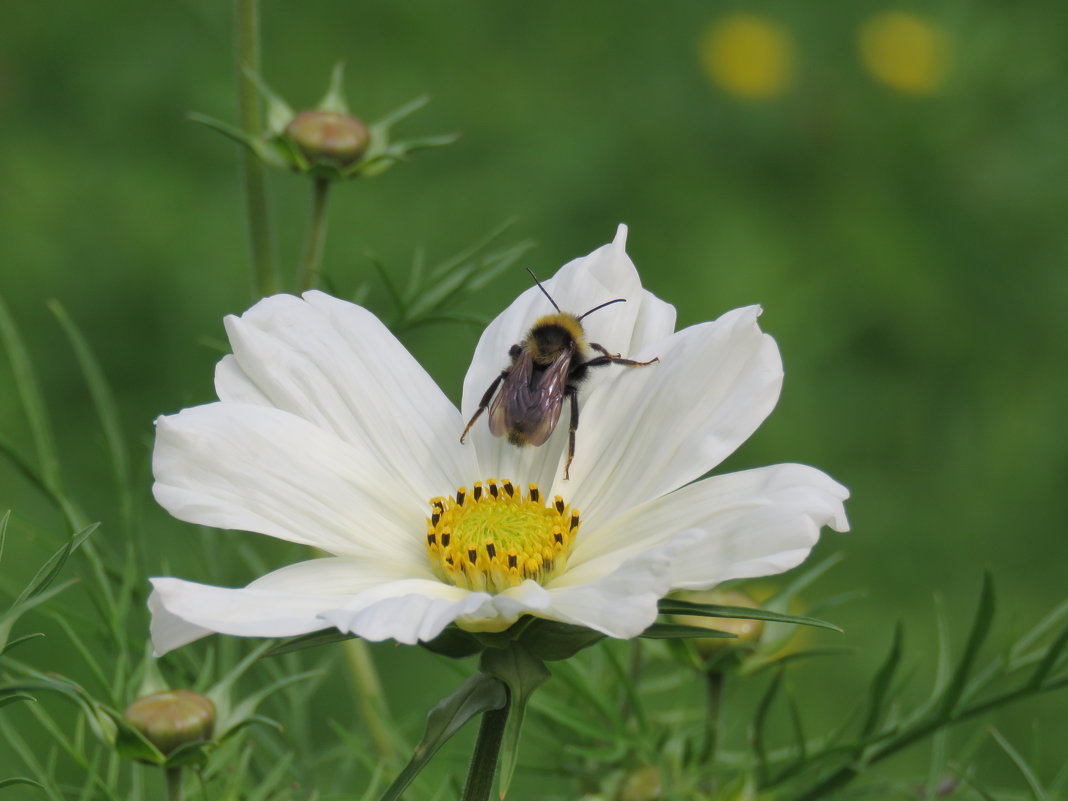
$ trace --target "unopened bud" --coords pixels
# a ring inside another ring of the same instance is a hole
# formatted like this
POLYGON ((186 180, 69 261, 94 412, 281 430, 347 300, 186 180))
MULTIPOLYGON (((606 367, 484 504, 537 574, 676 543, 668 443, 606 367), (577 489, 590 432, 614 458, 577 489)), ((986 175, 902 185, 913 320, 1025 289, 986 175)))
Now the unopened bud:
POLYGON ((643 765, 628 772, 620 783, 617 796, 618 801, 656 801, 662 797, 663 791, 660 772, 654 765, 643 765))
POLYGON ((334 112, 312 110, 298 113, 287 125, 285 131, 287 135, 310 162, 331 161, 343 166, 349 165, 360 159, 370 145, 370 132, 361 120, 351 115, 334 112))
MULTIPOLYGON (((753 649, 763 634, 764 621, 741 618, 722 618, 691 615, 677 615, 673 617, 677 623, 721 631, 736 635, 735 638, 694 638, 692 641, 700 656, 706 660, 732 649, 753 649)), ((759 608, 758 603, 747 594, 739 590, 707 590, 679 593, 677 598, 688 602, 752 608, 759 608)))
POLYGON ((123 714, 124 720, 135 728, 165 756, 185 743, 210 739, 213 732, 216 715, 215 705, 210 699, 191 690, 180 689, 160 692, 141 697, 129 705, 123 714))

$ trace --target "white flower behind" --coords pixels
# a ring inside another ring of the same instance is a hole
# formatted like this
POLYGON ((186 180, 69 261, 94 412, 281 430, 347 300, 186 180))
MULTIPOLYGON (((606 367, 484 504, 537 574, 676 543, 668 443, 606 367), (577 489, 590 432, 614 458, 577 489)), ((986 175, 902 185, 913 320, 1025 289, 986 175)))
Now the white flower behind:
POLYGON ((618 296, 628 299, 584 320, 589 339, 632 359, 661 361, 643 369, 608 367, 593 371, 580 391, 581 422, 569 480, 562 479, 568 429, 564 419, 545 446, 518 449, 491 435, 481 419, 462 446, 458 438, 488 385, 508 364, 508 350, 550 306, 537 287, 526 291, 483 332, 464 382, 462 414, 378 319, 361 307, 315 292, 269 297, 225 324, 234 353, 219 362, 215 377, 219 401, 158 419, 154 464, 156 500, 175 516, 190 523, 254 532, 313 546, 333 555, 280 568, 239 589, 220 588, 172 578, 152 578, 152 637, 159 654, 213 632, 256 637, 292 636, 332 627, 370 639, 412 643, 434 639, 450 622, 471 630, 501 630, 525 614, 581 625, 614 637, 636 637, 656 619, 658 599, 674 589, 706 589, 726 580, 778 573, 804 560, 825 524, 844 532, 846 489, 815 468, 789 463, 698 480, 742 443, 772 410, 781 388, 782 370, 777 346, 757 325, 758 307, 734 310, 713 321, 674 332, 675 309, 644 290, 625 250, 626 228, 621 226, 614 242, 568 264, 543 284, 563 309, 579 313, 618 296), (493 476, 522 488, 536 483, 544 500, 560 496, 582 516, 567 563, 540 584, 528 579, 495 594, 451 585, 433 571, 426 546, 430 501, 493 476))

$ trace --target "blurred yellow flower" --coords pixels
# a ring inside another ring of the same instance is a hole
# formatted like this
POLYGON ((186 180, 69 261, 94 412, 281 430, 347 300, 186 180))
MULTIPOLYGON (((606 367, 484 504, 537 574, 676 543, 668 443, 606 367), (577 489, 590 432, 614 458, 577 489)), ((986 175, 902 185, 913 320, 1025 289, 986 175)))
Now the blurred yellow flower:
POLYGON ((936 25, 915 15, 900 11, 884 11, 870 18, 860 28, 858 42, 861 60, 865 67, 876 80, 900 92, 920 95, 936 93, 944 84, 949 62, 949 36, 936 25))
POLYGON ((720 18, 705 29, 699 41, 699 57, 706 75, 720 88, 732 94, 753 99, 768 99, 780 93, 791 83, 793 74, 794 50, 790 35, 782 26, 767 18, 753 14, 737 13, 720 18))

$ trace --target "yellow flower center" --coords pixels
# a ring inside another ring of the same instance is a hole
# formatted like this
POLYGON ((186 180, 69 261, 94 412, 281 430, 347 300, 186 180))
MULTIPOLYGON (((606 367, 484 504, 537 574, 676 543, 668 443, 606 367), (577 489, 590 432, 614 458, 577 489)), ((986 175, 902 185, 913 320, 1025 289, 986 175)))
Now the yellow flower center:
POLYGON ((438 497, 430 500, 432 513, 427 520, 427 553, 433 571, 441 580, 466 589, 497 593, 529 579, 543 583, 564 567, 580 525, 579 514, 557 496, 549 504, 544 501, 536 484, 529 484, 526 496, 510 481, 490 480, 475 482, 472 492, 461 486, 453 498, 438 497))

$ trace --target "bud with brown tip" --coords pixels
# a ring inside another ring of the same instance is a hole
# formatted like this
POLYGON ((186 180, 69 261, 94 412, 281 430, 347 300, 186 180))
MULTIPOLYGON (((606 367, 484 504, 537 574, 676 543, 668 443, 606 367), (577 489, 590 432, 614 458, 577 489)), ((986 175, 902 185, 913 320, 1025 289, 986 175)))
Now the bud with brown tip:
POLYGON ((216 719, 216 706, 210 699, 191 690, 179 689, 159 692, 141 697, 129 705, 123 714, 124 720, 136 729, 165 756, 186 743, 211 739, 216 719))
POLYGON ((342 166, 347 166, 356 162, 366 153, 371 141, 370 132, 361 120, 352 115, 332 111, 311 110, 298 113, 290 120, 285 129, 285 133, 310 163, 330 161, 342 166))

